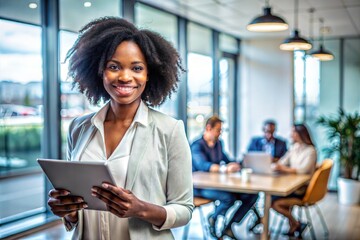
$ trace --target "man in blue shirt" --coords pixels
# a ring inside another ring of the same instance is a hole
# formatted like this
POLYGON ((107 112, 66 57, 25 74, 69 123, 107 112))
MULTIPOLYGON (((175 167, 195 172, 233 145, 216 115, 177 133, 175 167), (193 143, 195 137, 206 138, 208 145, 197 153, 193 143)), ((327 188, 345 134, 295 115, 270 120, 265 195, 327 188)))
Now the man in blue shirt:
MULTIPOLYGON (((215 115, 207 120, 204 133, 201 138, 198 139, 191 144, 193 172, 196 171, 228 173, 236 172, 240 170, 240 166, 238 163, 230 161, 226 154, 223 151, 222 143, 219 139, 222 127, 222 120, 215 115)), ((197 196, 220 201, 219 205, 215 207, 215 211, 208 217, 210 229, 210 233, 216 238, 215 224, 219 215, 225 216, 228 209, 233 206, 234 203, 237 199, 242 201, 240 208, 235 212, 224 228, 222 234, 234 238, 234 235, 231 228, 232 223, 239 223, 257 200, 257 194, 245 194, 235 193, 217 190, 203 189, 198 189, 194 188, 194 196, 197 196)))
POLYGON ((261 151, 266 152, 272 155, 273 157, 273 162, 276 162, 286 153, 287 149, 286 142, 280 138, 274 136, 274 134, 276 130, 276 122, 272 120, 266 120, 263 125, 263 128, 264 136, 260 137, 256 137, 252 138, 250 145, 249 143, 248 151, 261 151))

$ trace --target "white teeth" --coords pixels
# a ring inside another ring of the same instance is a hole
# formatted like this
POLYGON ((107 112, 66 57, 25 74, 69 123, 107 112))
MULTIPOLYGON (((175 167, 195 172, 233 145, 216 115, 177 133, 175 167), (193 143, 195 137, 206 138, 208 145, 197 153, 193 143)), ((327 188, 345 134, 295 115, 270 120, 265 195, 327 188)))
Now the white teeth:
POLYGON ((116 88, 123 92, 131 92, 133 89, 133 87, 119 86, 116 88))

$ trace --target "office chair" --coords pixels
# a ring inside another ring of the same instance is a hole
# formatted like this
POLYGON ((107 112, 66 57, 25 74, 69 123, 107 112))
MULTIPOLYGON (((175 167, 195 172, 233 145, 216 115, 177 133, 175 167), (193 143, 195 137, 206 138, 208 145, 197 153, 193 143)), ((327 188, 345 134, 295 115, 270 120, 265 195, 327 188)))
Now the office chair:
MULTIPOLYGON (((207 236, 207 231, 206 227, 208 223, 204 223, 204 214, 201 208, 203 205, 208 204, 213 202, 213 200, 203 198, 199 197, 194 197, 193 201, 194 205, 195 206, 194 211, 197 209, 199 210, 200 216, 201 226, 203 230, 203 238, 204 240, 208 239, 207 236)), ((184 240, 188 239, 188 235, 191 222, 189 222, 184 228, 183 236, 182 239, 184 240)))
MULTIPOLYGON (((310 229, 311 239, 316 239, 314 228, 312 222, 309 208, 313 205, 318 215, 324 231, 324 239, 327 239, 329 232, 325 221, 320 209, 316 203, 323 199, 327 192, 327 188, 330 172, 334 162, 330 159, 325 159, 317 169, 311 178, 303 199, 299 199, 299 201, 294 205, 299 206, 298 211, 299 209, 298 219, 301 220, 301 212, 303 208, 306 215, 307 223, 310 229)), ((280 223, 279 229, 281 229, 284 217, 280 223)))
POLYGON ((247 227, 249 232, 252 232, 254 234, 261 234, 261 226, 262 226, 260 213, 256 205, 258 204, 255 204, 255 205, 251 207, 251 211, 252 210, 254 215, 252 221, 249 222, 247 227))

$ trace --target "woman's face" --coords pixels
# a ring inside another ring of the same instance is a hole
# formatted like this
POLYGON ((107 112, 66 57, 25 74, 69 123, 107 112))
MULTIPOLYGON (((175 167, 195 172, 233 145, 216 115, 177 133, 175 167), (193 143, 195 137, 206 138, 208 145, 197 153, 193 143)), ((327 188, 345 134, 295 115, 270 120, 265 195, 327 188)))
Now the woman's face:
POLYGON ((112 100, 119 104, 130 104, 141 101, 141 96, 146 86, 148 71, 144 55, 136 43, 129 41, 125 41, 120 43, 110 61, 107 62, 103 75, 103 83, 104 87, 111 97, 112 100))
POLYGON ((297 132, 293 126, 292 131, 291 137, 294 143, 297 143, 302 142, 300 137, 298 133, 297 132))

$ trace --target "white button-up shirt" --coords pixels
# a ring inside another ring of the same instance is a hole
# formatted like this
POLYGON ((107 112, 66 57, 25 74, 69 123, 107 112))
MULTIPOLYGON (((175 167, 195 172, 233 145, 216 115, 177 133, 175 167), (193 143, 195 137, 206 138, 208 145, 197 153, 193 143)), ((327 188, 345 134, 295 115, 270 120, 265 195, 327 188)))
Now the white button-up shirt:
MULTIPOLYGON (((147 126, 148 122, 148 107, 141 101, 133 121, 118 145, 109 158, 107 160, 104 132, 104 123, 110 104, 108 103, 93 116, 92 122, 98 130, 90 141, 81 157, 80 161, 94 161, 107 162, 108 165, 117 186, 124 188, 132 145, 136 131, 137 125, 140 124, 147 126)), ((84 226, 83 237, 86 239, 117 239, 126 240, 130 239, 128 227, 128 218, 120 218, 109 212, 105 211, 85 210, 84 211, 84 226)), ((165 222, 161 228, 153 227, 158 230, 159 230, 168 228, 174 221, 176 213, 165 208, 167 213, 167 217, 165 222)))

